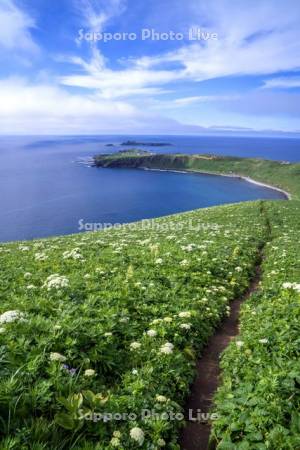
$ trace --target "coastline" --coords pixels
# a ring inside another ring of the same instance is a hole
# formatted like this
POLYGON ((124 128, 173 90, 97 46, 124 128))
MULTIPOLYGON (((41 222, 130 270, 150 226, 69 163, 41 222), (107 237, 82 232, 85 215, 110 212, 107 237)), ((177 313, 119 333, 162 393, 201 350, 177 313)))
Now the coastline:
POLYGON ((218 176, 233 178, 241 179, 250 183, 253 184, 270 189, 274 190, 283 194, 286 198, 286 200, 292 200, 292 196, 289 192, 275 186, 266 183, 260 182, 249 177, 240 175, 238 174, 229 174, 214 172, 203 171, 189 170, 185 170, 163 169, 156 169, 144 167, 142 167, 138 168, 142 170, 155 171, 170 172, 177 173, 181 173, 190 174, 188 173, 198 174, 218 176))

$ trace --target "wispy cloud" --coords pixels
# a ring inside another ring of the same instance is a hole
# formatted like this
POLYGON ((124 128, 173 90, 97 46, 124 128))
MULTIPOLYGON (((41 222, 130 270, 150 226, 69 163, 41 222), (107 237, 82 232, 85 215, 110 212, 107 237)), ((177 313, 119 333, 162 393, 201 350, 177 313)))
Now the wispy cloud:
POLYGON ((0 5, 0 49, 7 51, 16 51, 37 52, 39 48, 32 38, 31 31, 35 26, 35 21, 28 13, 17 7, 13 0, 1 0, 0 5))
POLYGON ((199 24, 209 22, 210 28, 218 31, 218 40, 211 40, 204 43, 196 43, 185 45, 174 51, 152 57, 146 57, 141 60, 140 64, 154 69, 159 68, 161 64, 177 62, 183 66, 185 78, 196 81, 201 81, 221 77, 248 75, 260 75, 271 74, 281 71, 295 70, 300 68, 300 8, 295 6, 295 0, 287 0, 284 4, 278 3, 274 9, 274 2, 267 0, 254 0, 250 2, 235 1, 234 5, 230 0, 213 0, 199 4, 198 20, 199 24))
MULTIPOLYGON (((279 3, 274 10, 274 3, 267 0, 254 0, 246 5, 241 1, 236 1, 233 9, 232 0, 213 0, 200 2, 198 10, 190 19, 193 26, 198 19, 198 24, 207 23, 207 29, 218 31, 219 39, 198 43, 182 44, 174 51, 149 56, 145 55, 138 58, 128 58, 126 69, 108 69, 105 60, 99 51, 95 49, 89 62, 79 59, 73 61, 80 65, 83 73, 70 74, 61 78, 61 84, 99 90, 108 98, 129 95, 146 94, 149 87, 159 89, 166 85, 177 81, 196 82, 226 77, 272 74, 278 72, 294 70, 300 67, 300 30, 298 26, 300 19, 300 8, 293 8, 295 0, 288 0, 284 5, 279 3)), ((105 13, 99 11, 95 14, 93 8, 87 8, 87 16, 90 22, 103 26, 105 13)), ((202 100, 200 95, 187 100, 182 100, 187 104, 202 100)), ((120 0, 115 0, 112 10, 116 11, 116 5, 120 5, 120 0)), ((89 4, 92 0, 79 0, 89 4)), ((201 85, 198 89, 201 94, 201 85)))
POLYGON ((33 84, 22 78, 11 78, 0 81, 0 134, 75 134, 122 133, 126 132, 137 133, 183 133, 200 131, 201 127, 180 124, 178 121, 145 111, 127 102, 119 101, 105 100, 97 95, 71 94, 60 87, 49 84, 33 84))
POLYGON ((176 71, 160 70, 148 70, 135 65, 131 67, 121 70, 111 70, 106 65, 105 59, 97 49, 92 49, 92 57, 90 61, 86 61, 81 58, 73 58, 68 60, 78 66, 80 66, 83 72, 80 74, 69 75, 60 78, 60 83, 69 86, 85 88, 99 91, 103 98, 117 98, 126 96, 139 95, 159 94, 163 92, 160 88, 161 85, 165 85, 179 79, 180 75, 176 71))
POLYGON ((49 133, 74 131, 93 132, 102 128, 103 130, 113 128, 117 120, 125 126, 132 120, 136 118, 137 114, 136 108, 126 102, 106 102, 93 95, 70 94, 59 87, 49 84, 33 84, 21 78, 11 78, 0 81, 0 132, 4 133, 15 132, 35 132, 49 133))
POLYGON ((205 95, 207 96, 194 96, 179 98, 175 99, 172 103, 178 106, 186 106, 194 104, 203 103, 226 101, 230 101, 238 99, 240 96, 235 95, 227 96, 205 95))
POLYGON ((34 70, 16 68, 21 78, 0 79, 0 132, 19 130, 26 132, 42 129, 51 132, 107 132, 175 130, 203 130, 199 125, 230 124, 247 127, 251 119, 256 127, 258 114, 260 127, 274 123, 292 128, 299 112, 295 102, 298 97, 278 89, 300 88, 300 9, 297 0, 287 0, 283 3, 275 0, 189 0, 186 5, 180 0, 155 1, 143 9, 144 17, 140 17, 142 9, 138 2, 119 0, 74 0, 62 2, 63 16, 62 22, 67 28, 55 30, 56 18, 50 20, 48 6, 32 0, 0 0, 0 56, 4 55, 9 67, 3 67, 1 78, 6 77, 22 58, 31 61, 26 55, 39 51, 32 30, 42 50, 41 57, 34 70), (81 41, 74 45, 75 35, 67 33, 81 27, 90 32, 118 31, 118 22, 122 31, 131 31, 130 26, 137 30, 141 23, 150 27, 155 23, 161 31, 182 29, 191 26, 218 33, 218 40, 146 43, 139 39, 132 43, 127 42, 109 44, 81 41), (18 61, 10 67, 10 55, 16 55, 18 61), (36 3, 39 3, 36 16, 40 21, 37 26, 34 19, 36 3), (178 123, 191 122, 196 129, 178 123), (285 73, 295 73, 288 77, 285 73))
POLYGON ((300 88, 300 77, 294 76, 292 77, 280 77, 269 79, 264 82, 263 88, 267 89, 276 88, 288 88, 286 89, 293 88, 300 88))
POLYGON ((125 0, 75 0, 75 7, 78 12, 81 16, 82 21, 83 25, 87 27, 91 32, 102 32, 111 19, 122 14, 126 10, 126 5, 125 0))

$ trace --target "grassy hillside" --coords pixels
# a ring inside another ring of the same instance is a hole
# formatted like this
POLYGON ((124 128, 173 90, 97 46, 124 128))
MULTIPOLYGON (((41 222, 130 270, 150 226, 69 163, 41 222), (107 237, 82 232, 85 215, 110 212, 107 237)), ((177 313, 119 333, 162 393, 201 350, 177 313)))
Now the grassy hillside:
POLYGON ((0 376, 1 449, 112 449, 159 448, 166 443, 175 450, 180 420, 142 419, 141 410, 155 410, 157 414, 181 413, 185 398, 194 375, 195 362, 205 343, 228 310, 229 302, 245 290, 254 271, 259 249, 266 239, 268 231, 260 202, 256 202, 197 211, 155 220, 151 229, 140 223, 114 230, 0 246, 1 279, 0 286, 1 357, 0 376), (135 418, 92 422, 102 414, 121 413, 135 413, 135 418))
POLYGON ((211 155, 194 155, 172 154, 151 154, 141 156, 133 152, 130 154, 119 153, 110 155, 99 155, 94 158, 96 167, 142 168, 163 169, 195 171, 211 173, 230 174, 237 174, 243 176, 250 177, 258 181, 273 185, 291 193, 294 199, 300 199, 300 164, 289 164, 282 162, 259 159, 255 159, 231 157, 222 157, 211 155))
POLYGON ((270 237, 265 249, 265 256, 260 291, 243 305, 240 320, 240 336, 227 348, 222 359, 222 384, 216 396, 216 410, 220 419, 214 423, 212 438, 219 450, 252 449, 267 450, 267 449, 292 450, 300 448, 300 350, 299 342, 300 328, 300 246, 299 242, 300 232, 300 212, 299 203, 274 203, 270 202, 265 204, 270 227, 270 237))

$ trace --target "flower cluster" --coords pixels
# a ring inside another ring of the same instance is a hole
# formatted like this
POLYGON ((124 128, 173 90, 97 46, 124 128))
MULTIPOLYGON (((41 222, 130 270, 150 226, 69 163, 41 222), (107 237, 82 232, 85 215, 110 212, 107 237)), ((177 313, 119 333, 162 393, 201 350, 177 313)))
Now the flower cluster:
POLYGON ((68 359, 65 356, 57 352, 51 352, 50 355, 50 361, 64 362, 68 359))
POLYGON ((65 251, 63 254, 63 259, 70 259, 79 260, 83 259, 82 254, 81 256, 80 249, 78 248, 74 248, 74 249, 69 251, 65 251))
POLYGON ((45 288, 50 291, 52 289, 58 289, 67 288, 69 285, 69 280, 66 276, 62 276, 58 274, 52 274, 54 275, 50 275, 46 280, 43 286, 45 288))
POLYGON ((17 310, 10 310, 12 311, 7 311, 1 314, 0 317, 0 324, 10 323, 24 318, 24 314, 21 312, 17 310))
POLYGON ((162 347, 161 345, 160 352, 160 353, 168 355, 172 353, 173 353, 174 345, 172 343, 168 342, 166 342, 162 347))
MULTIPOLYGON (((220 322, 230 311, 229 302, 246 290, 256 262, 258 249, 265 235, 265 218, 261 216, 259 203, 253 203, 191 212, 176 216, 157 219, 158 224, 174 225, 171 232, 168 226, 146 231, 138 226, 133 230, 125 226, 110 231, 52 238, 26 243, 26 251, 19 248, 20 244, 0 245, 1 272, 0 283, 2 293, 0 339, 4 355, 2 372, 7 394, 3 398, 3 410, 11 411, 11 426, 3 445, 7 446, 7 439, 15 439, 19 447, 39 447, 41 442, 47 447, 57 450, 61 443, 67 448, 74 446, 74 435, 77 447, 96 448, 100 440, 100 448, 115 449, 147 448, 157 449, 176 445, 178 422, 169 421, 162 425, 154 420, 143 420, 138 417, 145 407, 163 414, 180 413, 194 372, 195 359, 220 322), (132 411, 137 417, 115 423, 106 418, 99 424, 88 422, 83 423, 81 414, 90 413, 100 414, 104 411, 113 415, 122 411, 132 411), (26 318, 19 327, 5 324, 23 317, 22 311, 26 311, 26 318), (31 421, 35 423, 37 410, 43 419, 32 434, 31 421), (187 226, 191 219, 200 225, 197 234, 187 226), (13 378, 13 389, 7 390, 6 383, 13 378), (178 231, 176 227, 178 221, 187 225, 178 231), (27 420, 22 423, 18 411, 22 411, 27 420), (49 428, 56 438, 50 442, 49 428), (18 396, 17 392, 27 392, 26 396, 18 396), (12 407, 17 398, 17 408, 12 407)), ((254 339, 261 352, 272 348, 272 338, 265 332, 254 339)), ((242 357, 249 348, 247 340, 243 337, 244 345, 235 351, 237 357, 242 357)), ((281 291, 285 298, 293 294, 281 291)))

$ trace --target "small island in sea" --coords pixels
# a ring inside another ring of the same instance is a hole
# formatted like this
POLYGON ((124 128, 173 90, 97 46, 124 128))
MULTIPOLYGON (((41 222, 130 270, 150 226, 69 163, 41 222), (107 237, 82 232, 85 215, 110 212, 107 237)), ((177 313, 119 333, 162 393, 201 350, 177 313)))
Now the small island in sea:
POLYGON ((173 144, 161 142, 138 142, 130 140, 127 141, 120 144, 123 146, 142 146, 157 147, 170 146, 173 144))

